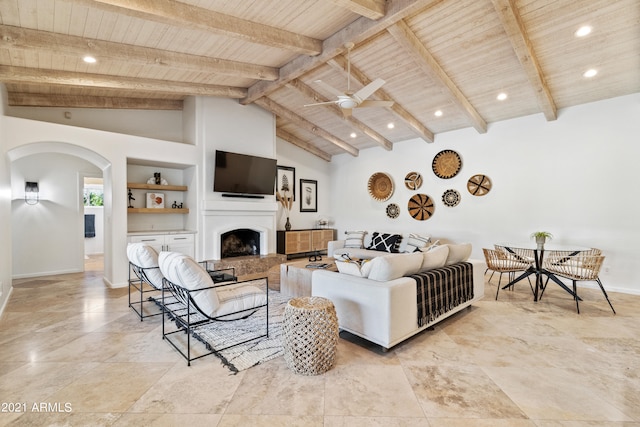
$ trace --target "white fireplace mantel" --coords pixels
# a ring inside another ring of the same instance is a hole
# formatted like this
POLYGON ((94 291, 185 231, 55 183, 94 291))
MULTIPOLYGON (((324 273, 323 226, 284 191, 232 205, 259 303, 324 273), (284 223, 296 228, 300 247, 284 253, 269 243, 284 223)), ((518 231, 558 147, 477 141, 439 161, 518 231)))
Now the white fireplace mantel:
POLYGON ((274 201, 253 201, 235 200, 231 201, 223 200, 204 200, 202 203, 202 212, 206 215, 208 211, 237 211, 260 212, 277 212, 278 208, 278 203, 274 201))
POLYGON ((276 216, 278 207, 277 202, 253 201, 240 201, 236 200, 230 201, 207 200, 202 203, 203 207, 202 211, 204 238, 204 259, 213 260, 221 259, 220 241, 223 234, 229 231, 245 228, 254 230, 260 233, 260 255, 275 253, 276 246, 276 216))

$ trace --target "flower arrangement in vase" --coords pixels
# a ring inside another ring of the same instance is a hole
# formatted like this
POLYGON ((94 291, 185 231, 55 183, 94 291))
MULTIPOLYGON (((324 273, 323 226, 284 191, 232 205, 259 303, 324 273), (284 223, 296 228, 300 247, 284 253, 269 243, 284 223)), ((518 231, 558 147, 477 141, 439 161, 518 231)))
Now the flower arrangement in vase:
POLYGON ((282 189, 276 191, 276 199, 282 206, 286 212, 286 217, 285 230, 288 231, 291 229, 291 224, 289 220, 290 212, 292 208, 293 204, 293 195, 289 195, 290 191, 289 188, 287 176, 283 176, 282 189), (279 192, 282 191, 282 194, 279 192))

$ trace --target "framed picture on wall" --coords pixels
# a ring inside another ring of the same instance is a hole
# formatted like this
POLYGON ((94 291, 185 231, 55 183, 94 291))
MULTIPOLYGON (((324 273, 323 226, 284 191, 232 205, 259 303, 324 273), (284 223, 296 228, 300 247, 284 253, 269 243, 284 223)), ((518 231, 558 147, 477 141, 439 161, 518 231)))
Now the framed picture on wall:
POLYGON ((276 191, 282 193, 286 190, 290 196, 295 200, 295 168, 286 166, 277 165, 277 174, 276 191))
POLYGON ((312 180, 300 179, 300 212, 317 212, 317 180, 312 180))

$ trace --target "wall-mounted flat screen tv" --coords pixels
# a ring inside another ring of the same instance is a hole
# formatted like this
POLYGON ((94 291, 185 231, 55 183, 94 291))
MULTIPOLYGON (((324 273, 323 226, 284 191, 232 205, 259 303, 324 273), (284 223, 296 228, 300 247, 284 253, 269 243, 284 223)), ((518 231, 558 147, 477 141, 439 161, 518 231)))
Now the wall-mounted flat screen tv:
POLYGON ((253 195, 274 195, 275 183, 277 171, 277 160, 273 159, 255 156, 216 150, 215 157, 214 184, 214 191, 225 193, 253 195))

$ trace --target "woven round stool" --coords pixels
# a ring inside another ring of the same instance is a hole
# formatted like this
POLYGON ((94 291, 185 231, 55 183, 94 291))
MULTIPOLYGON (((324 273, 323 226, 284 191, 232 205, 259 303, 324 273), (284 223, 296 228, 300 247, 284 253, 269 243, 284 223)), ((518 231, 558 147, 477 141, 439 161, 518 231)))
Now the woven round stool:
POLYGON ((283 342, 284 358, 288 367, 296 373, 304 375, 318 375, 327 371, 335 364, 336 350, 339 331, 337 315, 333 303, 328 299, 321 297, 301 297, 290 300, 285 308, 283 320, 283 342))

